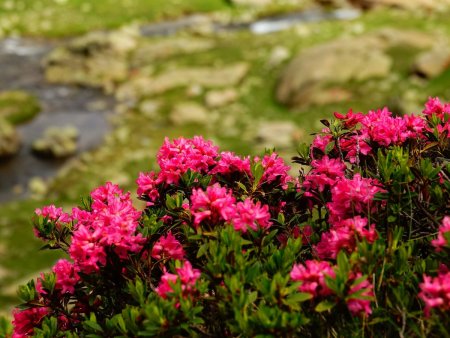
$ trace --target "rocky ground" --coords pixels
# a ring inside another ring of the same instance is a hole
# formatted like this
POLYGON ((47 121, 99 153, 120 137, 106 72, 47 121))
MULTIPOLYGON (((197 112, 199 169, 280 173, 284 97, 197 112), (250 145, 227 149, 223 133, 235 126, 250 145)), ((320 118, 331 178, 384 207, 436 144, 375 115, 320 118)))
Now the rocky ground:
MULTIPOLYGON (((144 35, 154 28, 141 29, 134 24, 112 31, 95 31, 60 44, 43 59, 46 80, 51 83, 99 88, 115 100, 115 112, 110 118, 113 129, 98 149, 70 158, 54 179, 29 181, 34 198, 0 205, 0 254, 0 304, 7 305, 15 301, 15 286, 47 266, 55 257, 50 253, 35 253, 40 244, 33 239, 28 220, 36 207, 50 202, 69 208, 94 187, 109 180, 133 191, 137 172, 155 169, 155 153, 165 137, 191 136, 198 134, 211 138, 223 148, 244 154, 261 152, 274 146, 287 159, 294 155, 297 143, 310 140, 310 133, 320 128, 320 118, 329 117, 333 111, 345 111, 349 108, 363 111, 388 105, 395 113, 418 112, 427 96, 441 95, 446 100, 450 95, 450 59, 449 40, 450 28, 445 19, 448 15, 444 1, 428 3, 424 1, 402 2, 379 1, 376 7, 352 20, 342 21, 334 20, 293 24, 288 29, 268 34, 254 34, 245 24, 243 29, 217 29, 217 16, 204 16, 194 25, 185 25, 170 37, 144 35), (427 11, 411 10, 412 3, 427 11)), ((46 135, 43 154, 48 155, 57 136, 46 135)), ((9 122, 3 134, 14 138, 14 129, 9 122)), ((365 9, 374 7, 372 3, 359 1, 357 5, 365 9)), ((65 141, 72 152, 76 137, 65 141)), ((329 0, 326 6, 343 5, 329 0)))

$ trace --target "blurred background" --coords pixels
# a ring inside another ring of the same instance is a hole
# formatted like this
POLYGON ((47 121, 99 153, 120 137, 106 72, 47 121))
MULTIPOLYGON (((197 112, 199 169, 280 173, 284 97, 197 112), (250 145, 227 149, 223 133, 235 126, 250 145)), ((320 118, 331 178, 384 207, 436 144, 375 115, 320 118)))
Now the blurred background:
POLYGON ((274 148, 289 162, 300 142, 310 142, 312 132, 321 130, 320 118, 331 118, 333 112, 364 111, 388 106, 395 114, 419 112, 428 96, 440 96, 444 101, 450 98, 450 0, 86 0, 0 0, 0 313, 7 313, 11 305, 17 302, 16 287, 43 272, 58 258, 52 252, 38 251, 42 243, 34 238, 30 221, 35 208, 54 203, 68 211, 96 186, 111 181, 134 193, 137 172, 155 170, 155 154, 166 137, 202 135, 218 144, 222 150, 231 150, 241 154, 261 154, 267 148, 274 148))

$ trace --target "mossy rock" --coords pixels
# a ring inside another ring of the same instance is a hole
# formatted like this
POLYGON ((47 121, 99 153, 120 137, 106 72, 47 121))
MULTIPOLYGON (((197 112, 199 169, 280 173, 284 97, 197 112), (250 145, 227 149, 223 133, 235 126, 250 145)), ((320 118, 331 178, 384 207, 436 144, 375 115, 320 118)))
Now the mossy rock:
POLYGON ((21 139, 19 134, 15 128, 9 122, 5 120, 0 118, 0 160, 7 159, 15 155, 19 152, 21 145, 21 139))
POLYGON ((44 158, 65 158, 74 155, 77 151, 77 146, 78 130, 73 127, 65 127, 61 128, 57 127, 51 127, 46 129, 42 137, 33 142, 32 147, 33 152, 37 155, 44 158))
POLYGON ((13 125, 15 125, 26 122, 32 119, 40 112, 41 108, 39 103, 36 97, 26 92, 22 91, 6 91, 0 93, 0 118, 3 118, 13 125))

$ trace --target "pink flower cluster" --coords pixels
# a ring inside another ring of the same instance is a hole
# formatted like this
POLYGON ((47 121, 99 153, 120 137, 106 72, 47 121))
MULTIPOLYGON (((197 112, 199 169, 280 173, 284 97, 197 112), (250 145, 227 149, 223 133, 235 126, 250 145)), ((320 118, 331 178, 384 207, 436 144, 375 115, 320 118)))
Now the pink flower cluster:
POLYGON ((52 269, 56 276, 56 280, 55 289, 60 290, 62 294, 68 293, 69 294, 73 294, 75 290, 75 286, 80 279, 80 277, 78 274, 78 268, 74 266, 74 264, 65 259, 59 259, 52 269))
POLYGON ((191 198, 191 205, 190 209, 191 213, 194 217, 193 223, 196 228, 202 223, 207 223, 211 225, 216 225, 224 222, 233 223, 234 229, 246 233, 249 227, 256 232, 258 228, 265 229, 271 227, 269 208, 267 205, 262 205, 259 201, 254 203, 250 198, 236 204, 236 200, 230 191, 216 183, 207 187, 206 191, 199 189, 194 189, 191 198))
MULTIPOLYGON (((251 161, 249 156, 243 158, 234 154, 233 152, 224 152, 218 153, 218 147, 213 145, 211 141, 206 141, 200 136, 196 136, 192 139, 178 138, 171 142, 166 138, 163 145, 160 149, 157 156, 159 166, 161 170, 157 173, 153 172, 145 173, 140 173, 136 182, 138 186, 137 193, 141 198, 147 200, 149 206, 154 205, 160 196, 159 188, 167 185, 178 184, 181 176, 189 170, 206 175, 221 175, 225 177, 235 173, 239 173, 251 178, 251 161)), ((273 152, 271 155, 267 155, 262 159, 255 157, 254 162, 261 162, 264 169, 264 173, 260 183, 276 183, 280 185, 284 188, 287 188, 287 183, 294 180, 288 174, 290 167, 284 164, 284 160, 273 152)), ((216 182, 212 179, 212 183, 216 182)))
POLYGON ((355 217, 343 220, 337 221, 333 223, 331 229, 327 232, 323 233, 320 242, 317 244, 316 249, 319 258, 324 259, 328 258, 335 259, 337 256, 340 250, 344 250, 350 253, 354 251, 356 247, 356 241, 359 240, 366 239, 369 243, 373 243, 378 238, 374 224, 368 226, 368 220, 359 216, 355 216, 355 217))
POLYGON ((424 283, 419 284, 421 291, 419 294, 419 298, 423 300, 425 304, 425 310, 424 308, 425 315, 429 315, 432 308, 438 308, 444 311, 450 311, 450 272, 440 272, 437 277, 434 278, 424 275, 424 283))
POLYGON ((45 206, 41 209, 37 208, 35 211, 36 216, 37 215, 49 219, 47 220, 55 222, 60 223, 67 223, 71 222, 71 218, 67 213, 63 212, 62 208, 58 208, 53 205, 48 205, 50 206, 45 206))
POLYGON ((442 225, 440 226, 438 235, 437 239, 433 240, 432 239, 432 244, 436 249, 436 251, 440 251, 445 247, 450 247, 450 216, 445 216, 442 221, 442 225))
POLYGON ((376 210, 372 202, 376 194, 386 191, 380 187, 382 185, 376 179, 364 178, 359 174, 355 174, 352 179, 343 178, 336 183, 331 189, 332 197, 332 201, 327 204, 330 214, 330 220, 338 220, 347 218, 359 214, 367 213, 376 210))
POLYGON ((160 284, 155 290, 158 295, 163 298, 166 299, 168 295, 174 291, 173 288, 174 284, 176 284, 178 280, 181 282, 181 286, 183 294, 183 296, 193 295, 196 291, 195 286, 196 282, 200 277, 201 273, 200 270, 193 268, 190 262, 185 260, 182 267, 176 268, 176 274, 172 274, 166 271, 161 278, 160 284))
POLYGON ((341 179, 344 175, 346 167, 344 163, 341 160, 332 158, 331 159, 325 155, 321 159, 313 160, 311 164, 312 169, 305 178, 305 180, 303 183, 303 188, 308 191, 313 190, 317 190, 321 192, 335 184, 337 180, 341 179))
POLYGON ((34 328, 39 326, 43 319, 50 313, 50 309, 47 307, 34 307, 23 310, 14 309, 13 314, 14 318, 12 322, 14 329, 12 336, 12 338, 24 338, 29 337, 33 335, 34 328))
POLYGON ((170 230, 166 236, 161 236, 157 242, 154 245, 152 249, 151 256, 156 259, 167 260, 167 259, 182 260, 184 259, 185 253, 183 247, 179 241, 174 236, 170 230))
POLYGON ((335 273, 330 263, 325 261, 309 260, 302 264, 298 264, 294 265, 292 270, 290 276, 292 280, 302 282, 298 291, 310 293, 314 297, 323 296, 327 296, 333 293, 326 284, 325 279, 325 275, 333 278, 335 277, 335 273))
POLYGON ((121 191, 117 185, 107 183, 106 185, 98 188, 91 193, 93 201, 92 206, 92 210, 88 211, 82 210, 75 208, 72 215, 73 219, 77 221, 71 244, 69 250, 70 255, 74 262, 76 267, 82 272, 87 273, 98 271, 99 267, 105 265, 107 260, 107 253, 108 249, 112 250, 117 254, 120 259, 126 259, 130 253, 138 253, 142 248, 145 240, 140 233, 137 233, 138 223, 141 213, 134 208, 129 193, 125 194, 121 191))
MULTIPOLYGON (((309 293, 315 298, 322 298, 334 295, 334 292, 326 285, 326 276, 332 279, 336 277, 335 270, 336 266, 332 266, 328 261, 307 260, 304 265, 302 264, 295 264, 290 274, 291 280, 302 282, 299 287, 299 291, 309 293)), ((370 305, 370 300, 366 299, 368 297, 373 297, 373 285, 366 279, 356 284, 352 284, 346 298, 347 306, 349 310, 353 315, 357 315, 361 314, 370 315, 372 311, 370 305), (358 296, 351 296, 358 292, 358 296), (360 298, 364 296, 364 300, 360 298)), ((358 278, 362 277, 361 273, 357 273, 351 272, 348 281, 350 283, 354 283, 358 278)))

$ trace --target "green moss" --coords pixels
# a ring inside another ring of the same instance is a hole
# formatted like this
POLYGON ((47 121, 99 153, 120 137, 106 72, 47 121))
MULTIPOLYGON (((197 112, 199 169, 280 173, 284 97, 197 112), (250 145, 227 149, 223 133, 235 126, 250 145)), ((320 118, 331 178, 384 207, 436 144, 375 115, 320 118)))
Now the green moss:
POLYGON ((26 122, 32 119, 40 112, 41 108, 38 101, 36 97, 32 95, 22 91, 8 91, 0 93, 0 118, 3 118, 12 124, 15 125, 26 122))

